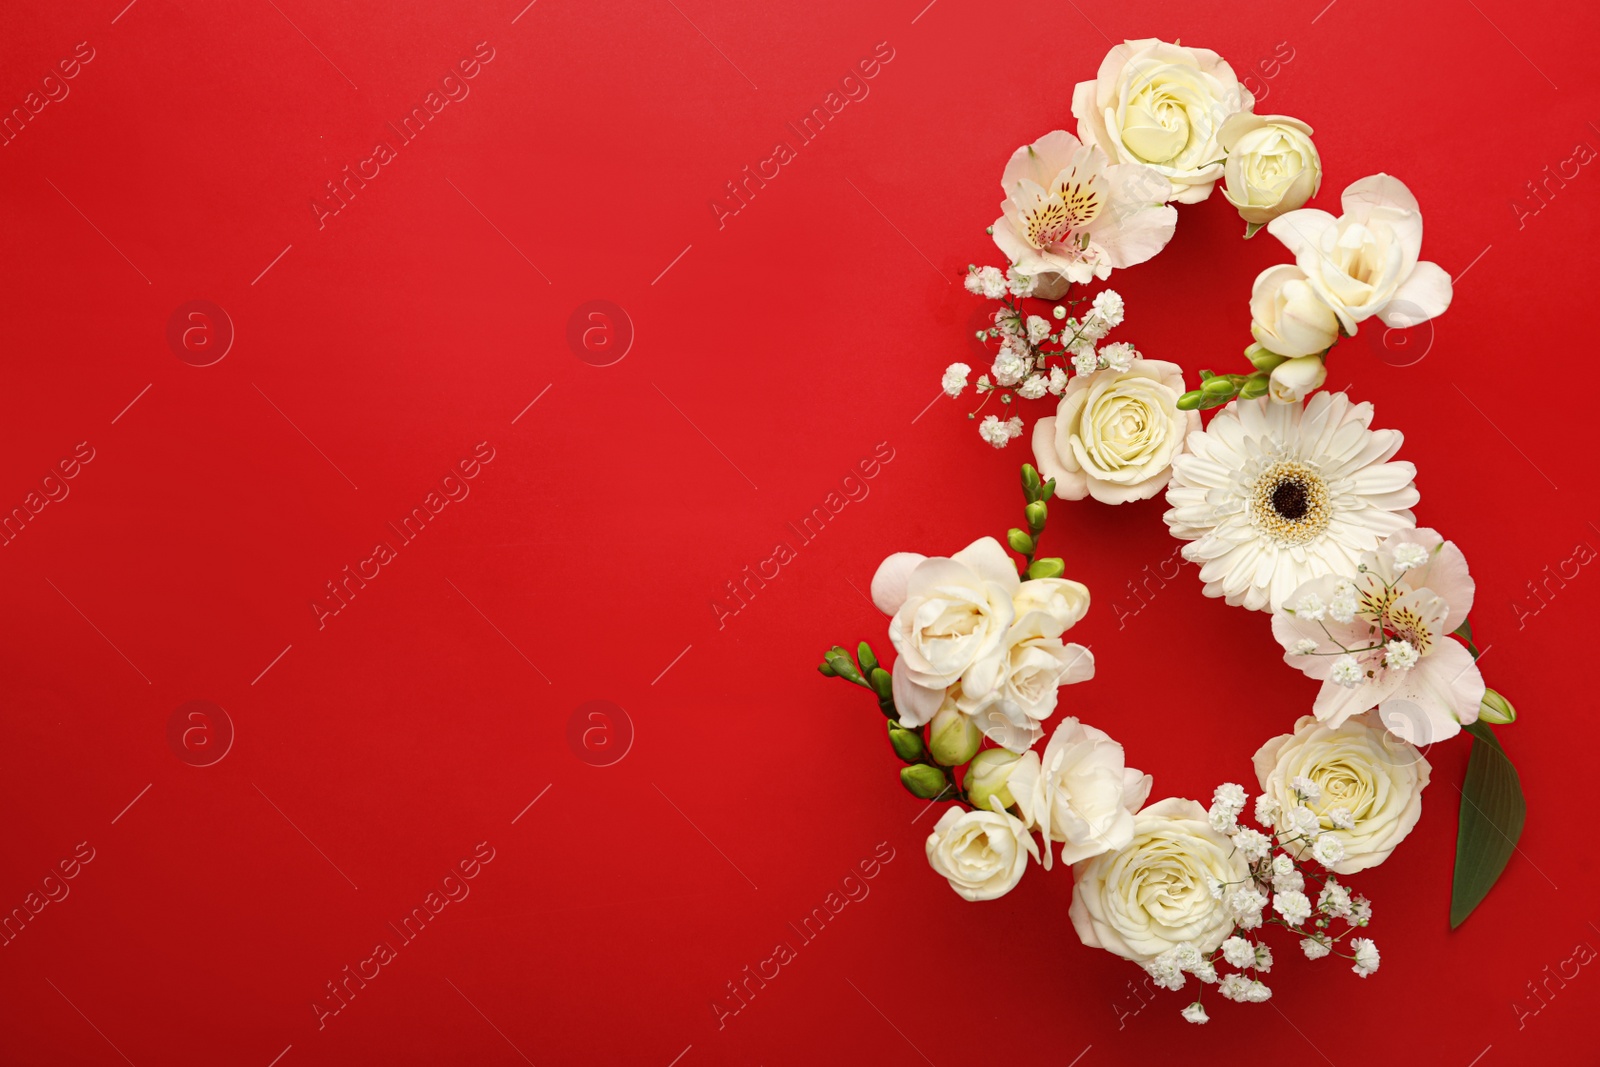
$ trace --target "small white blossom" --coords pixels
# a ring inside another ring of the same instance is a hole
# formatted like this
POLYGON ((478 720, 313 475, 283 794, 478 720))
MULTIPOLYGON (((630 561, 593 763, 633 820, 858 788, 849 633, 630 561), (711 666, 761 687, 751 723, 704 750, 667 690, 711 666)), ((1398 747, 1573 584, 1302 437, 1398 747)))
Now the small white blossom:
POLYGON ((1269 999, 1271 995, 1270 989, 1261 982, 1247 978, 1238 973, 1225 977, 1218 988, 1219 994, 1228 999, 1243 1003, 1261 1003, 1269 999))
POLYGON ((1241 851, 1248 861, 1253 863, 1264 859, 1270 853, 1272 845, 1271 840, 1265 835, 1251 828, 1239 828, 1234 836, 1234 846, 1241 851))
POLYGON ((1181 1014, 1186 1021, 1196 1024, 1204 1024, 1208 1022, 1208 1016, 1202 1004, 1198 1000, 1182 1009, 1181 1014))
POLYGON ((1275 893, 1273 900, 1273 910, 1279 914, 1285 922, 1292 926, 1299 926, 1309 918, 1312 910, 1310 901, 1303 892, 1295 891, 1275 893))
POLYGON ((1313 845, 1312 852, 1313 856, 1322 866, 1330 868, 1343 859, 1345 850, 1341 841, 1334 834, 1324 833, 1317 837, 1313 845))
POLYGON ((976 295, 982 295, 983 291, 983 278, 976 268, 970 268, 963 282, 965 288, 970 292, 976 295))
POLYGON ((1337 658, 1333 663, 1329 678, 1341 686, 1352 689, 1362 685, 1364 675, 1359 663, 1352 655, 1346 654, 1337 658))
POLYGON ((1357 604, 1355 587, 1348 582, 1341 581, 1335 588, 1334 597, 1328 609, 1329 616, 1336 622, 1343 624, 1350 623, 1354 618, 1357 604))
POLYGON ((1062 305, 1056 305, 1052 310, 1052 314, 1053 318, 1059 321, 1064 319, 1067 313, 1066 307, 1062 305))
POLYGON ((1262 922, 1262 912, 1267 903, 1267 896, 1253 887, 1246 887, 1235 891, 1228 901, 1228 909, 1239 927, 1246 930, 1256 929, 1262 922))
POLYGON ((991 414, 983 419, 979 427, 979 433, 981 438, 996 448, 1002 448, 1021 433, 1021 418, 1014 418, 1004 421, 991 414))
POLYGON ((967 385, 971 368, 966 363, 953 363, 945 370, 941 382, 941 386, 944 392, 951 397, 958 397, 967 385))
POLYGON ((1244 968, 1252 966, 1256 957, 1255 946, 1245 938, 1230 935, 1220 946, 1225 961, 1230 965, 1237 968, 1244 968))
POLYGON ((1388 642, 1385 647, 1385 663, 1389 668, 1403 671, 1411 669, 1418 661, 1420 656, 1416 648, 1408 640, 1396 639, 1388 642))
POLYGON ((1370 921, 1372 913, 1372 906, 1370 900, 1361 896, 1355 896, 1352 901, 1350 921, 1353 925, 1366 926, 1370 921))
POLYGON ((1264 826, 1274 826, 1281 811, 1279 803, 1267 794, 1263 793, 1257 797, 1255 808, 1255 818, 1258 823, 1264 826))
POLYGON ((1356 938, 1351 941, 1351 948, 1355 951, 1354 973, 1363 978, 1373 973, 1379 968, 1380 960, 1380 955, 1372 940, 1365 938, 1356 938))
POLYGON ((1121 324, 1124 320, 1125 306, 1123 299, 1116 291, 1108 289, 1096 295, 1092 303, 1093 312, 1113 328, 1121 324))
POLYGON ((1133 345, 1123 342, 1102 346, 1099 352, 1100 358, 1105 365, 1119 372, 1128 371, 1133 361, 1139 354, 1133 345))
POLYGON ((1219 979, 1214 966, 1210 961, 1202 960, 1189 969, 1189 973, 1199 981, 1206 984, 1216 984, 1219 979))
POLYGON ((1051 329, 1050 321, 1038 316, 1029 316, 1026 321, 1027 333, 1027 338, 1030 343, 1037 344, 1049 336, 1051 329))
POLYGON ((1236 816, 1243 810, 1248 800, 1248 795, 1241 785, 1234 783, 1223 783, 1214 789, 1213 800, 1213 807, 1221 808, 1236 816))
POLYGON ((1326 942, 1317 938, 1306 938, 1301 940, 1300 946, 1308 959, 1315 960, 1329 955, 1331 948, 1326 942))
POLYGON ((1306 655, 1315 652, 1318 646, 1317 641, 1307 638, 1303 638, 1298 640, 1292 650, 1293 654, 1300 655, 1306 655))
POLYGON ((1317 594, 1309 593, 1299 599, 1293 613, 1298 617, 1315 621, 1319 621, 1326 617, 1326 606, 1317 594))
POLYGON ((1088 351, 1079 350, 1073 354, 1072 361, 1076 374, 1085 375, 1093 374, 1099 367, 1098 357, 1092 350, 1088 351))
POLYGON ((1299 805, 1290 812, 1291 825, 1300 833, 1309 835, 1320 831, 1320 822, 1316 813, 1304 805, 1299 805))
POLYGON ((1031 359, 1006 344, 1000 349, 991 368, 996 384, 1003 387, 1014 386, 1021 382, 1031 368, 1031 359))
POLYGON ((1209 894, 1213 900, 1221 900, 1227 891, 1229 884, 1214 877, 1209 877, 1207 882, 1209 894))
POLYGON ((1342 918, 1351 915, 1352 903, 1348 889, 1331 878, 1325 885, 1318 898, 1318 910, 1332 918, 1342 918))
POLYGON ((1268 945, 1262 943, 1255 946, 1253 968, 1259 972, 1269 972, 1273 963, 1273 957, 1271 949, 1268 945))
POLYGON ((1001 300, 1008 292, 1007 278, 999 269, 992 266, 987 266, 980 269, 976 275, 978 289, 987 299, 1001 300))
POLYGON ((1427 562, 1428 556, 1428 550, 1422 544, 1408 543, 1397 547, 1394 553, 1394 564, 1396 574, 1402 574, 1427 562))
MULTIPOLYGON (((1275 892, 1290 892, 1303 891, 1305 884, 1303 874, 1290 861, 1282 869, 1275 863, 1271 884, 1275 892)), ((1283 860, 1288 858, 1281 855, 1278 859, 1283 860)))
POLYGON ((1021 274, 1014 266, 1007 270, 1007 290, 1015 297, 1026 297, 1032 294, 1036 286, 1037 276, 1021 274))
POLYGON ((1334 828, 1345 830, 1353 829, 1355 825, 1355 820, 1353 815, 1347 808, 1332 808, 1325 813, 1330 820, 1334 828))
POLYGON ((1065 391, 1069 380, 1066 371, 1058 366, 1051 368, 1047 390, 1053 395, 1059 396, 1065 391))
POLYGON ((1308 802, 1315 802, 1321 798, 1321 787, 1317 782, 1303 775, 1292 778, 1290 784, 1292 789, 1303 799, 1308 802))
POLYGON ((1237 827, 1236 813, 1218 802, 1212 805, 1207 813, 1211 827, 1220 833, 1233 833, 1237 827))
POLYGON ((1168 951, 1143 964, 1144 968, 1158 987, 1173 990, 1180 989, 1185 984, 1182 970, 1175 959, 1173 953, 1168 951))
POLYGON ((1019 396, 1025 399, 1038 399, 1046 393, 1047 387, 1047 380, 1041 374, 1033 374, 1020 384, 1017 390, 1019 396))
POLYGON ((976 390, 980 395, 991 391, 994 387, 987 374, 980 374, 975 386, 976 390))
POLYGON ((1086 315, 1082 323, 1078 325, 1076 331, 1080 337, 1090 341, 1102 339, 1112 329, 1109 323, 1098 315, 1092 312, 1086 315))

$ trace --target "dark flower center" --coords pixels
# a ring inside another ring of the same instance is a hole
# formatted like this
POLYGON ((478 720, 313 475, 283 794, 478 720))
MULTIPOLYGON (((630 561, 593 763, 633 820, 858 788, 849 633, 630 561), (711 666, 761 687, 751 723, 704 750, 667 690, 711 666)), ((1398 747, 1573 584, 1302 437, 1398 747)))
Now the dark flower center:
POLYGON ((1299 480, 1284 480, 1274 488, 1270 496, 1271 506, 1277 514, 1288 520, 1297 521, 1303 518, 1310 509, 1310 501, 1305 484, 1299 480))

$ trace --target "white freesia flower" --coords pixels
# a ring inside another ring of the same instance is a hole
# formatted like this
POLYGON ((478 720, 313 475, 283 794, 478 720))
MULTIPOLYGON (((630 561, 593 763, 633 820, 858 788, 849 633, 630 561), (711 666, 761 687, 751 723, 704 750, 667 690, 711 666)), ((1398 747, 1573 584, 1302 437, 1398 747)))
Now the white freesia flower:
POLYGON ((1401 180, 1382 173, 1355 181, 1342 195, 1343 216, 1337 218, 1322 210, 1304 208, 1281 215, 1268 224, 1268 230, 1292 252, 1311 285, 1336 314, 1346 333, 1355 334, 1358 323, 1376 314, 1387 327, 1409 327, 1443 313, 1451 302, 1452 287, 1449 275, 1436 264, 1419 260, 1423 231, 1422 219, 1417 201, 1401 180))
POLYGON ((1261 116, 1246 112, 1228 117, 1219 132, 1219 141, 1226 154, 1224 195, 1247 223, 1257 227, 1280 215, 1303 206, 1319 189, 1322 172, 1320 157, 1311 139, 1312 129, 1302 121, 1285 116, 1261 116))
POLYGON ((1023 820, 1046 840, 1044 866, 1049 870, 1054 849, 1050 842, 1062 842, 1061 859, 1069 865, 1127 845, 1133 835, 1134 815, 1150 794, 1152 778, 1125 765, 1124 747, 1100 730, 1069 716, 1058 724, 1042 754, 1026 751, 1010 773, 1008 786, 1023 820))
POLYGON ((1004 895, 1017 884, 1026 868, 1029 856, 1038 859, 1037 845, 1021 821, 1002 811, 965 811, 950 807, 940 818, 926 842, 926 853, 932 869, 948 879, 952 889, 968 901, 990 900, 1004 895))
POLYGON ((1223 171, 1224 152, 1220 140, 1223 124, 1234 114, 1253 110, 1254 96, 1241 85, 1230 65, 1213 51, 1181 46, 1152 39, 1130 40, 1113 47, 1104 58, 1095 79, 1076 85, 1071 108, 1079 124, 1079 136, 1119 162, 1148 165, 1174 184, 1172 200, 1185 204, 1206 200, 1223 171))
POLYGON ((1074 867, 1075 887, 1069 913, 1083 944, 1104 949, 1134 961, 1147 961, 1188 942, 1204 955, 1213 952, 1232 931, 1234 922, 1228 902, 1214 897, 1210 887, 1216 883, 1236 883, 1249 880, 1248 864, 1227 836, 1210 828, 1204 807, 1192 800, 1169 798, 1148 806, 1134 816, 1133 838, 1128 845, 1081 862, 1074 867))
POLYGON ((1276 403, 1264 398, 1230 403, 1213 418, 1204 432, 1189 435, 1187 451, 1174 459, 1165 520, 1175 537, 1192 542, 1183 548, 1183 558, 1199 564, 1205 593, 1254 610, 1278 610, 1304 582, 1323 575, 1354 573, 1358 555, 1376 547, 1379 539, 1416 524, 1410 508, 1418 499, 1412 463, 1390 461, 1404 440, 1396 430, 1371 431, 1372 408, 1369 403, 1353 404, 1344 393, 1318 392, 1303 405, 1276 403))
POLYGON ((1251 331, 1257 342, 1275 354, 1291 358, 1322 353, 1338 340, 1339 321, 1333 311, 1312 287, 1301 269, 1294 264, 1282 264, 1267 269, 1259 274, 1253 284, 1250 306, 1252 317, 1251 331))
MULTIPOLYGON (((1381 864, 1416 825, 1421 813, 1422 792, 1428 783, 1432 766, 1413 745, 1396 739, 1368 716, 1354 717, 1337 725, 1319 722, 1311 715, 1297 721, 1294 732, 1272 738, 1255 753, 1254 764, 1263 795, 1276 798, 1285 812, 1296 805, 1293 779, 1307 777, 1320 786, 1320 797, 1308 805, 1315 819, 1311 832, 1320 841, 1336 841, 1343 851, 1337 861, 1325 864, 1337 874, 1350 874, 1381 864)), ((1273 824, 1285 848, 1302 858, 1313 854, 1314 847, 1303 840, 1286 840, 1304 834, 1289 818, 1280 816, 1273 824)))
POLYGON ((1065 579, 1034 579, 1022 582, 1013 600, 1014 620, 1004 637, 1004 661, 995 686, 986 691, 961 687, 954 700, 963 713, 974 717, 981 730, 994 742, 1014 751, 1023 752, 1044 734, 1041 722, 1055 712, 1059 687, 1088 680, 1095 674, 1093 653, 1079 644, 1063 642, 1060 636, 1082 619, 1090 604, 1089 590, 1080 583, 1065 579))
POLYGON ((1201 428, 1199 411, 1180 411, 1175 404, 1185 390, 1181 368, 1170 362, 1135 358, 1126 370, 1105 369, 1071 379, 1054 415, 1037 419, 1033 431, 1033 449, 1037 468, 1045 478, 1055 478, 1058 498, 1075 500, 1090 496, 1102 502, 1115 504, 1152 497, 1168 484, 1174 459, 1184 450, 1187 435, 1201 428))
POLYGON ((1131 162, 1110 163, 1103 152, 1084 144, 1066 131, 1054 131, 1014 152, 1004 171, 1002 214, 993 226, 995 243, 1021 272, 1038 276, 1034 295, 1047 300, 1060 296, 1070 283, 1108 277, 1112 269, 1135 265, 1151 258, 1164 247, 1175 229, 1176 210, 1164 204, 1171 186, 1160 174, 1131 162))
POLYGON ((1274 368, 1270 375, 1268 396, 1274 401, 1282 403, 1299 403, 1310 393, 1321 387, 1326 378, 1326 369, 1322 357, 1317 355, 1309 355, 1288 360, 1274 368))
POLYGON ((1285 600, 1273 621, 1273 633, 1286 650, 1308 640, 1318 643, 1310 654, 1285 655, 1285 661, 1324 683, 1313 710, 1317 718, 1334 725, 1375 707, 1383 724, 1401 739, 1423 746, 1450 737, 1477 718, 1486 687, 1469 651, 1449 635, 1467 619, 1476 588, 1461 550, 1431 529, 1399 531, 1360 556, 1360 564, 1306 583, 1285 600), (1343 589, 1357 607, 1346 621, 1301 618, 1297 608, 1308 597, 1328 598, 1343 589), (1412 557, 1419 546, 1429 562, 1401 568, 1396 555, 1412 557), (1339 667, 1348 659, 1356 664, 1354 681, 1339 667))
POLYGON ((902 725, 909 728, 926 724, 944 702, 946 689, 959 681, 974 692, 987 693, 997 686, 1005 660, 1005 637, 1015 617, 1013 598, 1021 585, 1015 565, 996 540, 985 536, 950 557, 926 557, 913 553, 895 553, 882 562, 872 581, 873 602, 892 617, 888 632, 898 654, 893 671, 893 694, 902 725))

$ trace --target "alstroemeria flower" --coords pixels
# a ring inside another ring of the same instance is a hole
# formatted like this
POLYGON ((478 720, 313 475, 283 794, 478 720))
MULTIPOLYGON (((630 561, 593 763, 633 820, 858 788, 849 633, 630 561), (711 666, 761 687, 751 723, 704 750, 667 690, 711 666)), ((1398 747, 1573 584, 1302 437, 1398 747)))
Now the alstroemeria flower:
POLYGON ((1452 299, 1451 277, 1437 264, 1419 260, 1424 225, 1418 203, 1403 182, 1382 172, 1353 182, 1342 194, 1343 217, 1336 218, 1323 210, 1303 208, 1280 215, 1267 224, 1267 230, 1290 250, 1313 289, 1334 312, 1347 334, 1356 334, 1358 323, 1376 314, 1387 327, 1408 328, 1445 312, 1452 299))
POLYGON ((1461 550, 1429 528, 1397 532, 1363 555, 1356 576, 1325 576, 1299 586, 1273 618, 1273 633, 1285 649, 1285 662, 1324 682, 1313 709, 1317 719, 1335 726, 1374 707, 1385 727, 1404 740, 1420 746, 1448 738, 1476 719, 1486 687, 1469 651, 1450 636, 1467 618, 1476 590, 1461 550))
POLYGON ((1151 167, 1133 163, 1110 163, 1104 153, 1059 129, 1018 150, 1011 156, 1003 175, 1002 217, 994 223, 994 241, 1022 274, 1040 278, 1033 294, 1049 300, 1059 296, 1069 283, 1108 278, 1111 270, 1141 263, 1157 254, 1174 234, 1177 210, 1164 202, 1173 192, 1171 181, 1151 167))

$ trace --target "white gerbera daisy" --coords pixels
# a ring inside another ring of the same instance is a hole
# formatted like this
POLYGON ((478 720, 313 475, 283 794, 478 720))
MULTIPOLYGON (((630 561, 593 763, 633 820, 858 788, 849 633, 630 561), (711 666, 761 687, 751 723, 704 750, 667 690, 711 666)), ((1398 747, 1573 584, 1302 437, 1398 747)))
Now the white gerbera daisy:
POLYGON ((1165 519, 1175 537, 1193 542, 1183 547, 1183 557, 1200 565, 1205 594, 1256 610, 1278 610, 1304 582, 1327 574, 1354 575, 1360 557, 1392 533, 1416 527, 1410 507, 1419 500, 1411 462, 1389 462, 1404 440, 1399 430, 1371 430, 1372 404, 1353 404, 1344 393, 1318 392, 1304 404, 1271 403, 1267 398, 1232 402, 1215 416, 1204 432, 1189 435, 1189 452, 1174 459, 1165 519))

